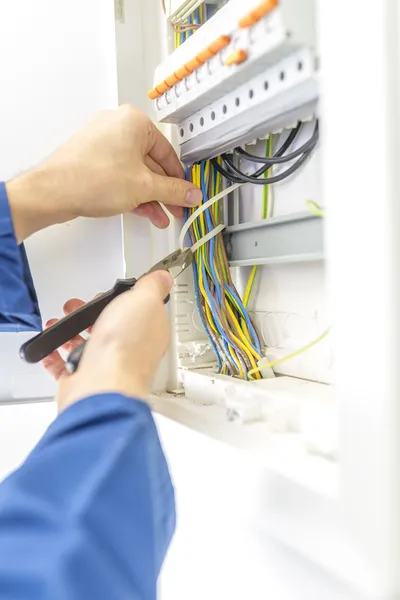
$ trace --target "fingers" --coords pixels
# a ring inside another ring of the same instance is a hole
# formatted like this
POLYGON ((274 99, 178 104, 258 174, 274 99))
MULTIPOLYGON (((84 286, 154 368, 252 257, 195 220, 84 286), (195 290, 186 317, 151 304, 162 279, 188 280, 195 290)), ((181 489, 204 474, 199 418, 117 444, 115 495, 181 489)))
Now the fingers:
MULTIPOLYGON (((56 381, 64 374, 65 370, 65 363, 58 351, 55 351, 46 357, 41 361, 43 366, 50 376, 54 378, 56 381)), ((46 329, 57 323, 59 319, 51 319, 46 323, 45 328, 46 329)))
POLYGON ((149 156, 145 156, 144 162, 147 168, 156 174, 166 176, 166 173, 162 167, 155 161, 149 156))
POLYGON ((53 353, 46 357, 41 361, 43 366, 47 372, 51 377, 57 381, 66 374, 65 366, 65 362, 57 351, 53 352, 53 353))
POLYGON ((86 347, 77 372, 70 380, 71 384, 62 401, 62 408, 88 395, 110 391, 122 393, 127 396, 146 400, 161 360, 167 349, 170 339, 170 326, 167 312, 164 305, 164 300, 172 288, 173 280, 168 271, 157 271, 140 279, 132 291, 122 294, 106 307, 95 324, 92 335, 86 347))
POLYGON ((147 296, 153 298, 157 301, 164 303, 164 301, 172 289, 174 281, 169 271, 164 271, 160 270, 149 274, 144 277, 140 278, 135 286, 134 291, 137 298, 140 295, 147 296))
POLYGON ((75 298, 71 298, 73 299, 70 299, 65 303, 63 307, 63 311, 65 315, 68 315, 85 305, 85 303, 83 300, 75 298))
POLYGON ((160 205, 156 202, 153 201, 148 203, 143 204, 136 208, 133 212, 139 216, 147 218, 158 228, 163 229, 167 228, 170 222, 169 218, 160 205))
POLYGON ((161 132, 157 128, 152 122, 148 141, 147 154, 157 163, 161 166, 164 171, 168 176, 183 179, 184 175, 184 171, 173 147, 161 132))
MULTIPOLYGON (((65 362, 58 351, 53 352, 41 361, 47 373, 57 381, 63 376, 67 374, 65 367, 65 362)), ((64 314, 67 315, 71 313, 85 305, 85 302, 76 298, 74 298, 69 300, 64 304, 63 309, 64 314)), ((78 335, 61 346, 63 349, 69 353, 83 343, 84 339, 82 336, 78 335)), ((57 323, 60 319, 54 318, 48 321, 45 325, 45 330, 57 323)))
MULTIPOLYGON (((150 157, 146 156, 144 162, 148 169, 154 173, 160 175, 165 176, 166 174, 163 168, 150 157)), ((161 225, 159 220, 158 222, 151 218, 153 215, 153 211, 149 212, 149 214, 139 212, 135 213, 146 217, 153 221, 154 225, 160 228, 166 227, 169 223, 169 222, 165 226, 166 221, 156 208, 156 212, 160 214, 160 218, 163 220, 161 225)), ((178 206, 165 205, 166 207, 173 216, 180 219, 184 217, 183 208, 178 206)))
POLYGON ((184 208, 180 206, 178 206, 164 205, 167 210, 176 218, 181 219, 184 217, 184 208))
POLYGON ((199 205, 202 200, 202 193, 200 189, 190 182, 172 177, 166 177, 150 172, 151 173, 149 190, 150 194, 149 200, 156 200, 166 205, 173 206, 191 207, 199 205))

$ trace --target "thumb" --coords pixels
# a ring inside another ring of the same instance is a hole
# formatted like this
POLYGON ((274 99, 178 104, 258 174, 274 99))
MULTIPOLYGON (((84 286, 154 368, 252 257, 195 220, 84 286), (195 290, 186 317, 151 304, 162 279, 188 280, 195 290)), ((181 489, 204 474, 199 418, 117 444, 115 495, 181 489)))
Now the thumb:
POLYGON ((200 189, 192 183, 182 179, 160 175, 152 173, 152 195, 151 200, 155 200, 171 206, 176 206, 191 207, 199 205, 202 200, 202 193, 200 189))
POLYGON ((174 281, 172 276, 168 270, 158 270, 148 274, 140 278, 132 291, 135 295, 134 297, 137 304, 147 308, 146 300, 151 300, 155 302, 164 302, 165 298, 167 297, 173 286, 174 281))

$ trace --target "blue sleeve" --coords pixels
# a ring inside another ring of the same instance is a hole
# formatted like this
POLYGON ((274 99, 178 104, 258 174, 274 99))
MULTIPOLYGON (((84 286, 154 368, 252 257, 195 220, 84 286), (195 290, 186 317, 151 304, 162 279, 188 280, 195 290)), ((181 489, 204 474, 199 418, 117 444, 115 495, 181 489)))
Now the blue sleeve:
POLYGON ((0 331, 14 332, 25 331, 40 331, 42 326, 39 308, 36 294, 24 246, 18 245, 15 236, 6 191, 5 184, 0 182, 0 331))
POLYGON ((0 485, 0 600, 109 600, 114 599, 155 600, 157 577, 175 527, 174 492, 151 412, 145 403, 116 394, 105 394, 87 398, 70 407, 58 417, 22 466, 0 485))

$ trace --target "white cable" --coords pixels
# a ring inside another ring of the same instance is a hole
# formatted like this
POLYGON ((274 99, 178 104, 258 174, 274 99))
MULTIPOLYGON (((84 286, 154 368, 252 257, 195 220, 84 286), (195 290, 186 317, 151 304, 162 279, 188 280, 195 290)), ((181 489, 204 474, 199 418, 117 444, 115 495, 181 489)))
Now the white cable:
POLYGON ((245 185, 241 183, 237 183, 222 191, 197 208, 197 209, 187 220, 184 224, 180 233, 179 238, 179 248, 183 250, 185 248, 184 244, 186 235, 189 229, 193 222, 197 219, 200 214, 206 210, 216 202, 243 185, 245 185))
POLYGON ((225 224, 221 224, 216 227, 210 232, 197 241, 191 248, 192 252, 193 253, 198 250, 198 249, 217 235, 225 228, 225 224))

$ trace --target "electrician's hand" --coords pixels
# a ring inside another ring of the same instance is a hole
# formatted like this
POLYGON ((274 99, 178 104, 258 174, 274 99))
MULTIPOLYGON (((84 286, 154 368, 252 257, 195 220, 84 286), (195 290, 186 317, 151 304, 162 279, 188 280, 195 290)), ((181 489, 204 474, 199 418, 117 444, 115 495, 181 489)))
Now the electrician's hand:
POLYGON ((193 184, 184 180, 184 172, 176 154, 169 142, 158 130, 148 117, 128 105, 101 113, 87 126, 59 149, 38 168, 7 183, 7 191, 17 238, 20 242, 36 231, 50 225, 67 221, 80 216, 93 217, 104 217, 132 211, 147 217, 158 227, 167 227, 170 221, 158 202, 164 204, 175 217, 183 217, 183 207, 195 206, 201 202, 202 192, 193 184))
MULTIPOLYGON (((116 392, 129 396, 146 400, 149 394, 152 382, 160 362, 168 347, 170 339, 170 329, 164 302, 173 285, 173 279, 167 271, 157 271, 140 279, 132 291, 125 292, 114 300, 101 314, 93 327, 77 371, 72 375, 68 375, 65 369, 65 362, 57 351, 42 361, 46 369, 59 383, 57 398, 59 412, 79 400, 97 393, 116 392)), ((72 312, 84 304, 81 300, 69 300, 64 307, 65 314, 72 312)), ((84 339, 79 336, 65 345, 64 349, 69 352, 76 348, 84 339)), ((56 320, 52 320, 47 325, 53 324, 56 320)))

